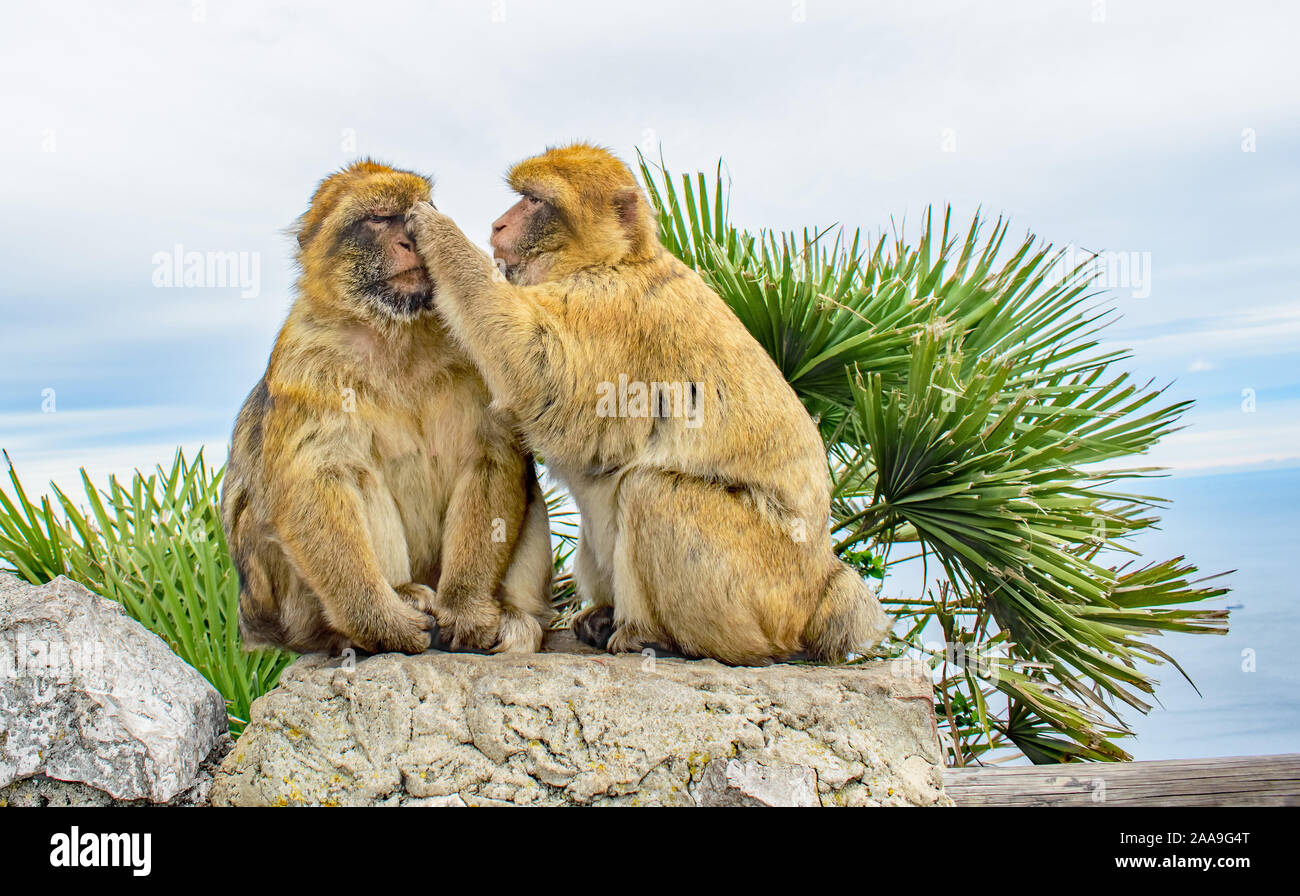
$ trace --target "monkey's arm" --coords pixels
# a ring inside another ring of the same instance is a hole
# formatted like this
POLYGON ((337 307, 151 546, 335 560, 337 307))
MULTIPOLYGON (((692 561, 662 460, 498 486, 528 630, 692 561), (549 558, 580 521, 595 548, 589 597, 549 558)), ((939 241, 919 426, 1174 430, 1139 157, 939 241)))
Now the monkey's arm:
POLYGON ((436 283, 436 304, 447 325, 464 345, 489 384, 493 395, 522 417, 530 417, 554 395, 564 390, 564 328, 557 323, 563 315, 561 305, 545 287, 516 287, 505 280, 486 255, 469 241, 453 221, 426 203, 417 203, 407 215, 408 228, 415 237, 417 250, 436 283))
POLYGON ((483 457, 462 472, 455 485, 446 512, 441 554, 442 568, 437 590, 435 615, 445 638, 455 648, 489 649, 497 642, 500 608, 496 594, 520 535, 526 510, 525 459, 507 443, 489 439, 483 457))

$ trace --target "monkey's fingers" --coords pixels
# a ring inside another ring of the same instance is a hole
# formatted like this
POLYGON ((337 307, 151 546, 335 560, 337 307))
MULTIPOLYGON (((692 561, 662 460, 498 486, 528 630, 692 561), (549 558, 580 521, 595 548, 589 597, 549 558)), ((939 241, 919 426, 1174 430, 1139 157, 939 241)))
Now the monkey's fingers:
POLYGON ((491 655, 492 650, 474 647, 460 646, 456 644, 452 636, 434 621, 433 626, 433 632, 432 649, 444 652, 467 653, 482 655, 491 655))
POLYGON ((407 654, 419 654, 429 649, 437 628, 436 620, 431 616, 404 602, 397 602, 387 624, 387 630, 378 640, 374 653, 399 652, 407 654))
POLYGON ((450 219, 437 210, 432 202, 421 201, 413 204, 405 216, 405 222, 408 230, 415 238, 418 245, 423 237, 427 237, 429 229, 445 222, 449 223, 450 219))
POLYGON ((426 614, 433 614, 436 606, 436 594, 433 589, 425 585, 413 582, 409 582, 395 587, 394 589, 401 598, 415 608, 426 614))
POLYGON ((449 646, 445 649, 458 652, 487 652, 497 643, 500 623, 500 609, 496 601, 488 595, 479 599, 466 601, 452 607, 442 606, 435 611, 441 641, 449 646))
POLYGON ((625 653, 644 653, 649 650, 653 655, 660 657, 692 658, 671 643, 665 643, 666 639, 645 630, 641 627, 630 623, 625 622, 614 626, 605 648, 611 654, 625 653))
POLYGON ((608 640, 605 649, 610 653, 639 653, 643 647, 642 640, 632 626, 626 624, 615 627, 608 640))

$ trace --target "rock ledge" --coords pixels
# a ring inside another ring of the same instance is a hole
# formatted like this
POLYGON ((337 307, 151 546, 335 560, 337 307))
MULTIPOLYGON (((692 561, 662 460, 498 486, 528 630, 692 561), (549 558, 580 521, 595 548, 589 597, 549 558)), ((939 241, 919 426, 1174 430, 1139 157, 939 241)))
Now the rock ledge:
POLYGON ((280 686, 254 703, 251 722, 218 771, 212 790, 213 805, 819 805, 951 805, 943 793, 941 755, 935 732, 930 682, 912 667, 884 662, 838 667, 779 665, 763 668, 732 668, 708 661, 594 654, 557 632, 545 653, 517 657, 430 653, 414 657, 390 654, 358 660, 304 656, 284 672, 280 686))

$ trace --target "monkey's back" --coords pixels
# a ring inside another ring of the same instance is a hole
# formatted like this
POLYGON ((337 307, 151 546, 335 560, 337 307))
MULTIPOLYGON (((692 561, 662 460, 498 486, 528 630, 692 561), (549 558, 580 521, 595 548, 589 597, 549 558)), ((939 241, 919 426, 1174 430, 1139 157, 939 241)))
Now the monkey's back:
POLYGON ((239 582, 240 637, 246 647, 285 646, 289 641, 276 594, 286 594, 291 586, 292 572, 280 550, 265 550, 267 540, 273 536, 267 516, 263 470, 263 443, 265 418, 273 404, 264 375, 250 392, 237 416, 222 484, 221 505, 223 526, 239 582))
POLYGON ((663 249, 647 262, 612 267, 596 275, 579 276, 567 291, 566 305, 582 362, 574 366, 590 380, 575 382, 574 396, 550 396, 558 405, 575 402, 587 408, 556 408, 570 423, 585 418, 594 421, 591 431, 580 435, 586 451, 597 445, 593 457, 578 457, 577 467, 609 467, 638 463, 751 488, 817 525, 828 515, 829 498, 824 449, 816 427, 779 368, 721 297, 695 272, 663 249), (602 427, 589 407, 601 382, 618 383, 621 375, 631 382, 702 384, 698 419, 626 420, 602 427), (628 295, 637 297, 635 307, 627 307, 628 295))

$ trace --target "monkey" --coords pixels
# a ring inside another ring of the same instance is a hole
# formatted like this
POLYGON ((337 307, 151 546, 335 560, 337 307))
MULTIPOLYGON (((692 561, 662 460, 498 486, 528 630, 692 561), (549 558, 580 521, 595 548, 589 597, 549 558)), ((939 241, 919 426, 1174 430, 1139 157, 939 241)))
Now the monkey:
POLYGON ((221 498, 223 524, 239 581, 240 632, 245 647, 274 646, 301 652, 421 653, 433 645, 458 651, 535 652, 550 621, 553 562, 546 505, 534 467, 508 415, 492 406, 485 382, 433 310, 438 284, 415 253, 403 216, 413 204, 431 198, 431 179, 364 159, 324 179, 295 227, 298 242, 296 295, 261 378, 249 395, 235 422, 221 498))
POLYGON ((876 645, 892 623, 863 579, 836 555, 830 543, 830 490, 825 448, 816 426, 774 362, 715 291, 660 243, 655 213, 626 164, 604 148, 581 143, 554 148, 511 167, 506 181, 521 198, 493 225, 490 241, 498 268, 430 203, 415 203, 406 217, 419 254, 439 284, 435 307, 483 373, 494 400, 516 417, 526 443, 568 488, 580 512, 574 577, 584 608, 572 622, 579 639, 613 653, 660 649, 735 665, 759 665, 801 658, 833 662, 876 645))

